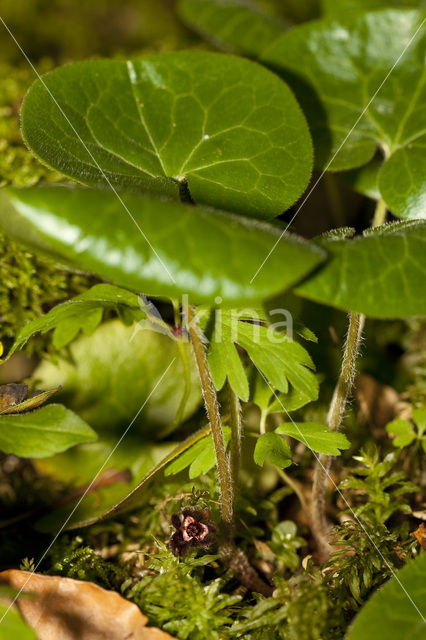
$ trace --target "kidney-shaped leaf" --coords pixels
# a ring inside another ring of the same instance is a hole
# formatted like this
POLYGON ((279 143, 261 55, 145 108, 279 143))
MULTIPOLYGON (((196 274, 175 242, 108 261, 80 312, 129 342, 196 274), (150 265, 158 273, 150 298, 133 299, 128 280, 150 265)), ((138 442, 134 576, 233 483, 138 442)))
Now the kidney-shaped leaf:
POLYGON ((348 15, 349 12, 360 13, 360 12, 384 9, 391 7, 411 7, 416 8, 425 6, 424 0, 321 0, 323 12, 327 17, 343 18, 348 15))
POLYGON ((134 219, 129 217, 111 191, 93 191, 86 188, 42 187, 11 191, 15 214, 8 213, 8 220, 19 215, 20 223, 17 233, 27 240, 36 230, 41 245, 67 261, 128 288, 150 295, 178 297, 186 292, 195 302, 210 302, 220 295, 224 301, 242 301, 265 298, 285 289, 299 280, 326 255, 323 250, 294 236, 285 235, 255 280, 251 282, 253 272, 247 265, 260 264, 281 235, 280 228, 269 223, 174 202, 158 200, 127 194, 123 198, 134 219))
POLYGON ((373 595, 355 619, 346 636, 346 640, 389 640, 394 638, 400 640, 423 640, 426 636, 426 579, 426 553, 422 553, 418 558, 410 562, 373 595))
POLYGON ((297 294, 315 301, 349 311, 354 311, 378 318, 401 318, 426 315, 426 221, 413 221, 385 225, 353 239, 325 240, 321 243, 331 254, 331 259, 295 290, 297 294))
POLYGON ((425 104, 426 92, 424 64, 426 35, 421 28, 425 15, 421 11, 388 9, 341 20, 322 20, 301 26, 286 33, 267 48, 261 57, 268 65, 277 68, 292 87, 308 119, 315 144, 317 166, 335 169, 347 169, 366 164, 379 146, 386 158, 379 177, 379 188, 391 211, 403 217, 416 218, 425 217, 426 185, 424 180, 426 161, 424 152, 426 116, 425 104))
POLYGON ((241 7, 234 21, 251 25, 247 37, 224 23, 229 7, 219 0, 182 0, 182 12, 186 20, 199 31, 210 36, 219 46, 232 48, 262 62, 277 71, 293 89, 307 117, 314 140, 316 167, 340 170, 358 167, 368 162, 378 147, 386 158, 377 180, 380 192, 393 212, 401 217, 424 218, 426 209, 426 188, 424 179, 426 164, 424 151, 426 115, 424 107, 426 94, 424 65, 425 33, 421 28, 425 15, 422 11, 389 9, 359 15, 359 9, 385 5, 379 2, 356 3, 358 12, 352 12, 356 2, 330 2, 339 17, 310 22, 274 37, 271 30, 269 44, 262 50, 263 37, 251 38, 249 33, 265 32, 266 17, 247 7, 241 7))
POLYGON ((231 56, 205 52, 179 52, 157 55, 131 61, 106 60, 88 61, 65 66, 47 74, 29 90, 22 109, 22 126, 25 140, 34 153, 50 167, 85 184, 106 186, 107 180, 113 185, 139 192, 155 192, 177 197, 187 186, 193 201, 263 218, 277 216, 297 199, 309 182, 312 160, 310 135, 303 115, 291 91, 277 76, 249 61, 231 56))
POLYGON ((80 443, 89 442, 96 439, 96 433, 77 415, 63 406, 52 404, 27 413, 0 416, 0 450, 6 453, 24 457, 31 457, 35 458, 44 457, 63 451, 72 446, 80 443))
POLYGON ((275 39, 281 35, 287 25, 270 15, 263 12, 252 4, 239 0, 181 0, 178 5, 179 13, 184 22, 215 44, 246 55, 253 56, 260 53, 275 39))

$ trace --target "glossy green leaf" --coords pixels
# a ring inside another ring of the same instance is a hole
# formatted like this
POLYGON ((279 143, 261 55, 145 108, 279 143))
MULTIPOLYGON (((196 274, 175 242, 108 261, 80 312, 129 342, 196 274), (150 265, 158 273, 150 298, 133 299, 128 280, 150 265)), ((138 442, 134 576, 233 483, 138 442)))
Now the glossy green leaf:
POLYGON ((38 458, 45 457, 64 450, 79 443, 92 441, 97 437, 95 432, 77 415, 63 406, 52 404, 27 413, 11 415, 0 415, 0 451, 18 456, 38 458))
POLYGON ((140 233, 112 192, 90 190, 85 188, 41 187, 10 192, 15 213, 11 213, 4 204, 7 217, 3 222, 10 232, 8 220, 12 217, 15 225, 14 234, 28 240, 30 230, 39 235, 35 246, 49 247, 51 252, 82 269, 93 272, 122 286, 150 295, 179 297, 187 293, 195 302, 202 301, 213 302, 218 295, 226 302, 258 300, 283 290, 299 280, 325 257, 325 253, 314 245, 288 233, 283 237, 257 277, 251 282, 253 273, 246 264, 260 265, 282 233, 278 226, 222 212, 132 195, 122 197, 140 229, 140 233))
POLYGON ((55 330, 53 342, 55 348, 59 349, 71 342, 81 330, 88 336, 96 329, 102 318, 103 310, 109 309, 118 312, 124 307, 127 312, 131 311, 131 317, 135 320, 141 319, 144 315, 139 297, 132 292, 107 284, 98 284, 81 294, 53 308, 46 314, 28 323, 19 333, 8 355, 8 358, 17 350, 22 348, 30 338, 40 332, 44 334, 51 330, 55 330))
POLYGON ((411 561, 394 575, 385 585, 375 592, 356 617, 346 636, 346 640, 389 640, 394 638, 400 640, 423 640, 426 636, 426 553, 420 551, 420 556, 411 561))
POLYGON ((177 198, 187 185, 193 201, 263 218, 275 217, 290 206, 304 190, 309 180, 312 161, 311 141, 304 117, 290 90, 277 76, 247 60, 209 52, 179 52, 150 56, 132 61, 100 60, 72 64, 50 72, 34 84, 27 95, 22 110, 22 128, 25 140, 33 152, 44 162, 61 173, 89 185, 108 186, 106 178, 112 186, 139 192, 159 193, 177 198))
POLYGON ((316 166, 337 170, 357 167, 368 162, 379 146, 387 157, 379 176, 379 188, 390 209, 399 216, 418 219, 426 215, 426 186, 424 180, 426 162, 424 154, 426 113, 423 107, 426 95, 424 66, 425 34, 420 28, 425 15, 421 12, 413 10, 402 11, 389 9, 340 20, 323 20, 300 26, 283 35, 266 49, 261 57, 263 62, 278 69, 291 85, 308 118, 315 145, 316 166))
MULTIPOLYGON (((55 381, 63 386, 58 396, 65 404, 75 411, 98 431, 103 432, 116 429, 121 433, 132 421, 132 433, 142 432, 158 439, 177 426, 173 424, 183 396, 186 391, 183 365, 177 341, 144 325, 125 326, 118 320, 112 320, 102 324, 91 336, 82 335, 69 346, 70 358, 58 356, 54 361, 45 361, 35 370, 34 377, 44 386, 48 386, 55 381)), ((190 373, 190 393, 181 420, 188 418, 201 403, 201 395, 197 371, 189 342, 184 342, 183 346, 188 358, 190 373)))
POLYGON ((267 458, 269 463, 283 469, 291 465, 292 461, 291 451, 288 445, 282 436, 272 432, 269 432, 261 435, 257 440, 254 455, 254 460, 257 465, 262 466, 267 458))
MULTIPOLYGON (((191 22, 202 31, 207 32, 218 41, 258 60, 277 71, 293 90, 307 117, 314 142, 316 167, 341 170, 362 166, 371 159, 378 147, 386 157, 378 178, 378 187, 389 208, 398 216, 414 219, 424 218, 426 214, 425 157, 425 111, 423 107, 426 97, 424 64, 425 34, 421 27, 425 15, 422 11, 390 9, 358 15, 350 9, 356 4, 361 9, 371 4, 383 6, 380 2, 330 2, 328 7, 333 8, 333 18, 309 22, 272 39, 263 52, 257 41, 242 38, 230 28, 223 30, 224 8, 215 0, 192 0, 191 22), (215 20, 204 19, 210 11, 215 20)), ((252 9, 250 23, 264 22, 252 9)))
POLYGON ((357 13, 389 8, 417 8, 426 6, 425 0, 321 0, 323 12, 327 17, 340 18, 345 18, 350 12, 357 13))
POLYGON ((347 240, 324 240, 320 243, 331 253, 331 259, 295 290, 297 294, 315 301, 349 311, 355 311, 377 318, 401 318, 426 315, 426 289, 425 285, 426 269, 425 255, 426 245, 426 222, 422 221, 396 223, 382 226, 370 231, 363 236, 347 240))
POLYGON ((240 345, 246 352, 260 372, 264 375, 274 389, 287 393, 290 384, 295 388, 310 396, 317 392, 318 384, 313 371, 314 365, 307 351, 299 344, 282 333, 277 332, 271 327, 264 326, 256 322, 246 322, 237 311, 227 311, 223 310, 216 320, 214 331, 210 342, 208 358, 214 384, 217 389, 221 389, 227 378, 235 392, 244 401, 248 401, 249 393, 247 375, 241 364, 237 367, 237 360, 239 356, 236 350, 235 344, 240 345))
POLYGON ((326 425, 314 422, 301 422, 297 423, 291 422, 285 422, 276 429, 277 433, 288 435, 304 444, 310 449, 319 453, 336 456, 341 454, 341 450, 350 448, 350 442, 343 433, 331 431, 326 425))
MULTIPOLYGON (((188 467, 189 467, 189 478, 193 479, 202 474, 206 474, 215 466, 216 462, 215 452, 213 440, 210 434, 194 444, 188 449, 182 453, 179 457, 166 467, 165 474, 167 476, 176 474, 188 467)), ((224 441, 226 446, 229 444, 231 433, 230 427, 223 427, 224 441)))
POLYGON ((387 424, 386 429, 388 433, 394 435, 393 444, 397 447, 404 447, 410 445, 416 438, 416 434, 412 425, 408 420, 401 419, 397 419, 387 424))
POLYGON ((280 36, 287 27, 287 25, 253 5, 253 3, 240 0, 181 0, 178 5, 180 17, 191 27, 195 28, 200 35, 212 41, 212 43, 239 53, 253 57, 261 52, 275 39, 280 36))

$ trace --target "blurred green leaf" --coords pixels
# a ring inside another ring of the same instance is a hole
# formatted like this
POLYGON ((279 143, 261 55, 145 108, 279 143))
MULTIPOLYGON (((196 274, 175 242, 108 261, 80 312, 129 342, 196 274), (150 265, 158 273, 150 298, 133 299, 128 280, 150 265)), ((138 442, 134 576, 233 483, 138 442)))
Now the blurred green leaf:
POLYGON ((286 468, 292 464, 292 456, 290 448, 282 436, 281 436, 276 433, 270 432, 261 435, 257 440, 254 453, 254 460, 257 465, 262 466, 267 458, 269 463, 277 466, 282 469, 286 468))
POLYGON ((213 44, 217 44, 232 51, 254 57, 262 52, 275 38, 279 37, 288 26, 252 3, 241 0, 181 0, 178 5, 179 13, 184 22, 195 29, 202 36, 211 40, 213 44))
MULTIPOLYGON (((184 369, 177 342, 165 335, 139 325, 126 327, 118 320, 112 320, 101 324, 92 335, 80 337, 69 346, 71 359, 59 356, 54 362, 45 361, 36 369, 34 376, 44 387, 49 380, 59 382, 63 388, 58 397, 76 411, 96 429, 102 433, 115 428, 121 430, 134 420, 131 430, 158 438, 169 431, 178 410, 185 388, 184 369)), ((202 402, 197 371, 189 343, 184 342, 182 346, 187 352, 191 376, 190 392, 182 420, 188 418, 202 402)))
POLYGON ((387 640, 394 638, 400 640, 423 640, 426 636, 426 582, 424 578, 426 573, 426 553, 420 551, 420 556, 410 562, 400 570, 382 587, 375 592, 352 623, 346 636, 346 640, 387 640))
POLYGON ((403 8, 408 7, 417 8, 424 7, 426 3, 422 0, 321 0, 323 11, 326 16, 336 18, 346 18, 351 12, 356 13, 360 13, 375 10, 391 8, 403 8))
POLYGON ((276 429, 277 433, 288 435, 304 444, 310 449, 319 453, 336 456, 341 454, 340 449, 349 449, 350 443, 344 434, 337 432, 331 431, 326 425, 314 422, 285 422, 276 429))
POLYGON ((11 415, 0 415, 0 451, 18 456, 38 458, 48 456, 83 442, 89 442, 97 438, 96 434, 78 415, 61 405, 52 404, 27 413, 11 415))
POLYGON ((2 621, 0 627, 0 640, 37 640, 37 637, 35 633, 26 623, 22 618, 18 611, 14 608, 8 610, 8 604, 0 603, 0 617, 2 621))
POLYGON ((112 191, 96 191, 85 188, 42 187, 11 191, 12 202, 0 200, 0 217, 9 232, 37 249, 47 251, 80 268, 97 274, 118 284, 148 295, 178 297, 187 293, 195 302, 204 301, 212 303, 218 295, 227 303, 262 299, 284 290, 299 280, 325 257, 324 251, 312 244, 288 233, 279 240, 282 232, 278 226, 237 216, 229 213, 127 194, 121 197, 131 215, 132 219, 112 191), (247 264, 260 266, 269 252, 276 244, 276 248, 254 281, 252 269, 247 269, 247 264), (224 259, 224 256, 238 256, 238 259, 224 259))
POLYGON ((408 420, 398 419, 391 422, 386 425, 386 431, 390 434, 394 434, 393 444, 397 447, 404 447, 410 445, 416 438, 416 434, 412 425, 408 420))
POLYGON ((262 218, 275 217, 292 204, 304 190, 310 178, 312 162, 312 149, 309 132, 303 115, 289 88, 274 74, 244 59, 208 52, 176 52, 156 55, 130 61, 96 60, 68 65, 50 72, 34 83, 27 95, 22 110, 22 128, 24 137, 31 150, 48 165, 67 176, 89 185, 118 187, 138 192, 158 193, 177 198, 187 184, 192 201, 262 218))
POLYGON ((343 310, 359 312, 375 318, 403 318, 426 315, 425 264, 424 260, 426 241, 426 221, 413 221, 384 225, 355 238, 347 240, 332 240, 325 238, 320 244, 330 252, 330 258, 323 268, 319 269, 301 285, 294 290, 297 294, 320 303, 333 306, 343 310))

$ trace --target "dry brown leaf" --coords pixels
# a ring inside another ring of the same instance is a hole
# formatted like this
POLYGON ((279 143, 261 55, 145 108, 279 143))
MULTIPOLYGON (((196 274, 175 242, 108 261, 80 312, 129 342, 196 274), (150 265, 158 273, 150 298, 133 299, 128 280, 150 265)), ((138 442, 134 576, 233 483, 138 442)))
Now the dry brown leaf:
POLYGON ((413 538, 414 536, 425 551, 426 549, 426 527, 424 523, 422 522, 419 526, 416 531, 415 531, 410 534, 413 538))
POLYGON ((389 422, 395 418, 398 412, 398 406, 400 402, 400 397, 396 390, 387 385, 384 385, 368 374, 361 373, 357 376, 355 388, 355 394, 363 416, 368 423, 375 427, 382 428, 389 422))
POLYGON ((12 569, 0 573, 0 584, 6 585, 18 590, 23 588, 26 593, 35 594, 35 598, 18 598, 17 605, 24 619, 34 630, 40 640, 174 640, 172 636, 156 628, 147 626, 148 619, 136 605, 126 600, 115 592, 106 590, 93 583, 55 576, 48 576, 12 569))

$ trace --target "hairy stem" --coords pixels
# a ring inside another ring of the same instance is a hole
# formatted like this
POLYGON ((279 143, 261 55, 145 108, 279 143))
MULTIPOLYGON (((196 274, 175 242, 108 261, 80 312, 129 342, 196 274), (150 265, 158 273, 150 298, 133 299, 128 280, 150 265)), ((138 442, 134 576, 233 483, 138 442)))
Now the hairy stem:
MULTIPOLYGON (((340 375, 334 391, 327 418, 327 424, 331 430, 336 431, 340 429, 349 396, 351 392, 356 372, 356 362, 360 347, 365 320, 365 315, 357 313, 349 313, 349 327, 343 355, 342 365, 340 375)), ((312 499, 312 531, 317 543, 319 558, 321 562, 327 560, 330 552, 328 537, 329 526, 326 515, 326 488, 333 457, 323 454, 317 459, 314 476, 312 499)), ((385 222, 387 209, 384 200, 380 199, 377 203, 373 220, 372 227, 379 226, 385 222)))
POLYGON ((232 489, 234 500, 237 493, 238 488, 240 464, 241 460, 241 444, 242 432, 241 409, 239 399, 228 382, 228 388, 230 411, 231 437, 230 460, 232 483, 232 489))
POLYGON ((184 310, 187 321, 188 329, 198 369, 205 407, 211 428, 215 451, 219 478, 220 494, 220 508, 223 527, 224 540, 231 541, 233 517, 233 498, 231 470, 226 450, 222 427, 218 401, 216 391, 211 376, 201 332, 196 322, 194 310, 186 304, 184 310))

